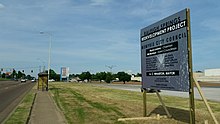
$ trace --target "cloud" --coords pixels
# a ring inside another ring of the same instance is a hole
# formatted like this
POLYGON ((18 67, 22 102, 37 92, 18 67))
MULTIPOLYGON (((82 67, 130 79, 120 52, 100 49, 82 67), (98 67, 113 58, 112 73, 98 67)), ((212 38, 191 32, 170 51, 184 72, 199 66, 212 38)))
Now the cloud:
POLYGON ((0 9, 2 9, 6 7, 4 5, 0 3, 0 9))

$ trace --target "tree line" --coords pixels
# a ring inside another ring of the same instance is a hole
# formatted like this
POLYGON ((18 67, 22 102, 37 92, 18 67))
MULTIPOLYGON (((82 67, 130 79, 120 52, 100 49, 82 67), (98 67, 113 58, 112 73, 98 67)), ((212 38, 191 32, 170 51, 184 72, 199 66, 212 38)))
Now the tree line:
POLYGON ((26 75, 24 72, 18 71, 18 72, 15 70, 13 70, 11 74, 1 73, 0 72, 0 76, 1 78, 10 79, 19 79, 23 78, 31 80, 32 79, 34 78, 30 75, 26 75))
MULTIPOLYGON (((92 74, 88 71, 84 72, 80 73, 82 74, 70 74, 69 77, 71 79, 75 78, 79 78, 82 81, 86 81, 84 80, 91 81, 97 81, 109 83, 115 81, 121 81, 125 83, 125 82, 129 82, 131 79, 131 75, 130 75, 127 73, 122 71, 115 74, 114 74, 110 72, 98 72, 94 74, 92 74)), ((27 75, 23 72, 20 71, 16 72, 16 70, 13 70, 13 71, 10 75, 6 75, 5 73, 2 74, 0 73, 1 78, 14 79, 16 79, 25 78, 30 80, 34 78, 33 77, 29 75, 27 75)), ((53 79, 57 81, 60 81, 60 74, 58 74, 52 69, 50 69, 50 71, 49 75, 50 79, 53 79)), ((136 76, 142 76, 138 72, 136 76)), ((47 70, 44 72, 47 73, 47 70)))
POLYGON ((123 72, 119 72, 115 74, 114 74, 110 72, 98 72, 95 74, 91 74, 88 70, 87 72, 83 72, 80 74, 72 74, 71 73, 70 78, 74 78, 79 77, 83 82, 84 80, 91 81, 98 81, 102 82, 103 81, 107 83, 109 83, 113 81, 123 81, 124 83, 130 81, 131 79, 131 75, 127 74, 129 73, 123 72))

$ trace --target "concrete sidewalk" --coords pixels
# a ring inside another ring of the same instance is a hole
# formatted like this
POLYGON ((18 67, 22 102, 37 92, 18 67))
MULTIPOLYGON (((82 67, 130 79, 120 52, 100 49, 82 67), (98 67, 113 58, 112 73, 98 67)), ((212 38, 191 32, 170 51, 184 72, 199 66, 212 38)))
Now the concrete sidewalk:
POLYGON ((50 95, 50 93, 46 91, 38 91, 37 94, 34 105, 32 111, 31 116, 29 122, 29 124, 65 124, 66 122, 66 120, 64 116, 60 111, 56 105, 55 104, 55 103, 50 95))

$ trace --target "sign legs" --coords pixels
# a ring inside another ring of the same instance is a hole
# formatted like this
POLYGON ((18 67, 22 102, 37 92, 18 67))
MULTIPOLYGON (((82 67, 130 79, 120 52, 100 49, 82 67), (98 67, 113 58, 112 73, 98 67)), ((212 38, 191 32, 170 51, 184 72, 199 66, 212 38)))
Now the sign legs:
POLYGON ((208 103, 203 93, 199 84, 195 79, 193 76, 194 82, 195 84, 198 90, 198 91, 204 102, 204 103, 206 106, 210 114, 213 119, 213 121, 216 123, 214 124, 219 124, 215 116, 208 103))
POLYGON ((156 89, 156 93, 159 99, 159 100, 161 103, 168 117, 171 118, 172 117, 167 108, 162 100, 162 99, 158 91, 156 89))
POLYGON ((195 124, 195 110, 194 97, 194 90, 195 89, 191 88, 189 93, 190 101, 190 124, 195 124))
POLYGON ((143 89, 143 117, 146 117, 147 115, 147 109, 146 96, 146 91, 147 90, 143 89))

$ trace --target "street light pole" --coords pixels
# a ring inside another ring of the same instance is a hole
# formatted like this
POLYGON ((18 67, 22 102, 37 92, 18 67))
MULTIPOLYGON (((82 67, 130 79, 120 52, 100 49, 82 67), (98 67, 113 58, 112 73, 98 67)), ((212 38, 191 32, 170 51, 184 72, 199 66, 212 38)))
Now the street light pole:
POLYGON ((47 32, 40 32, 40 34, 44 34, 49 36, 49 44, 48 57, 48 84, 49 82, 49 77, 50 71, 49 73, 50 69, 51 57, 51 46, 52 38, 52 34, 47 32))

